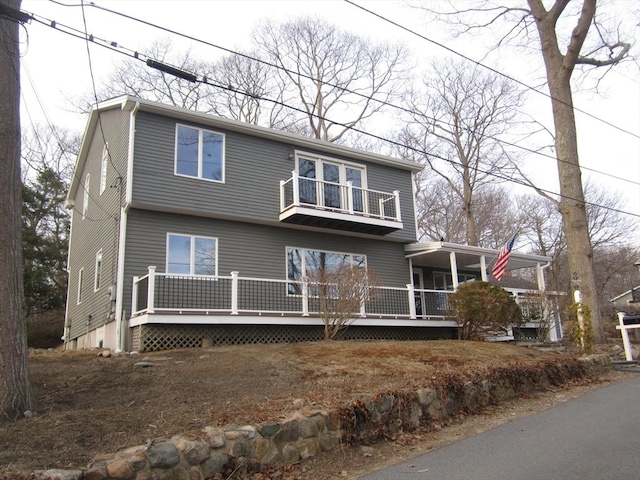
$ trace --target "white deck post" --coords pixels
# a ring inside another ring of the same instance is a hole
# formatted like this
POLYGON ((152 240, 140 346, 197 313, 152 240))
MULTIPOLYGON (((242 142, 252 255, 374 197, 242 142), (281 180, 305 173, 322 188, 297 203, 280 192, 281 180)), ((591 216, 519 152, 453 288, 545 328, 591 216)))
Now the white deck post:
POLYGON ((401 221, 400 199, 399 194, 400 196, 400 194, 399 190, 394 190, 393 193, 394 194, 396 211, 395 219, 399 222, 401 221))
POLYGON ((302 316, 305 317, 309 317, 308 298, 308 282, 305 278, 302 283, 302 316))
POLYGON ((156 266, 148 266, 148 283, 147 306, 147 313, 154 314, 154 304, 155 282, 155 278, 156 266))
MULTIPOLYGON (((137 305, 138 299, 138 287, 139 277, 134 275, 133 279, 132 298, 132 304, 131 310, 133 315, 134 314, 136 313, 138 309, 137 305)), ((66 343, 66 338, 65 341, 66 343)))
POLYGON ((285 186, 286 182, 284 180, 280 180, 280 211, 282 212, 284 211, 286 207, 285 200, 285 186))
POLYGON ((294 205, 299 205, 300 203, 299 188, 299 176, 297 170, 293 170, 292 173, 292 196, 293 194, 292 203, 294 205))
POLYGON ((618 328, 621 332, 625 354, 625 358, 628 362, 633 360, 630 341, 628 332, 626 327, 624 323, 625 312, 619 312, 617 313, 619 324, 618 328))
MULTIPOLYGON (((414 286, 411 284, 407 284, 408 295, 409 305, 410 318, 412 319, 416 319, 417 317, 416 312, 415 297, 414 286)), ((424 307, 423 309, 423 314, 424 312, 424 307)))
POLYGON ((238 315, 238 280, 239 272, 237 271, 230 272, 232 278, 231 301, 231 315, 238 315))
POLYGON ((354 214, 353 203, 353 183, 352 181, 348 181, 346 182, 347 190, 346 209, 350 214, 354 214))

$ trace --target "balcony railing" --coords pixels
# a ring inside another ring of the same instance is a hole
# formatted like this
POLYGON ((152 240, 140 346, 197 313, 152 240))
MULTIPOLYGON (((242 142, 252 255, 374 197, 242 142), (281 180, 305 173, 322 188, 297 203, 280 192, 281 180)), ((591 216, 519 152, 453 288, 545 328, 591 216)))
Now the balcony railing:
MULTIPOLYGON (((310 291, 309 283, 297 281, 241 277, 238 272, 233 272, 228 276, 194 276, 157 273, 155 267, 148 267, 147 275, 133 278, 132 301, 132 316, 146 314, 173 313, 198 315, 277 316, 320 317, 319 301, 310 291)), ((354 314, 355 318, 402 319, 413 320, 452 320, 448 300, 453 291, 417 289, 410 284, 405 287, 371 287, 371 295, 354 314)), ((559 329, 559 315, 555 300, 557 293, 548 291, 543 297, 539 292, 527 290, 512 290, 526 317, 532 318, 532 312, 536 310, 550 321, 550 327, 559 329)))
POLYGON ((300 176, 297 171, 293 171, 290 179, 281 182, 280 186, 281 210, 281 220, 290 218, 295 215, 302 213, 308 216, 326 217, 333 213, 333 219, 339 218, 334 214, 345 215, 343 219, 359 223, 368 223, 382 222, 396 228, 402 228, 400 206, 399 191, 389 192, 378 191, 355 186, 351 182, 341 183, 328 182, 300 176))

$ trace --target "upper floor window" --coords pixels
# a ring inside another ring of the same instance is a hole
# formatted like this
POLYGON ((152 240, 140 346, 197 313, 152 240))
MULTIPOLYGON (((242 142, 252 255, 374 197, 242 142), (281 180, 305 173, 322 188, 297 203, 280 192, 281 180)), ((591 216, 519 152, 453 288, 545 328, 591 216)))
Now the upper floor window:
POLYGON ((304 154, 298 154, 296 167, 299 175, 299 182, 300 202, 307 204, 346 210, 350 200, 352 210, 359 212, 364 211, 364 204, 367 199, 363 192, 366 187, 366 171, 364 166, 327 158, 304 154), (344 188, 348 181, 352 185, 351 198, 348 198, 348 191, 344 188))
POLYGON ((100 194, 102 194, 106 188, 107 180, 107 172, 109 159, 109 155, 108 144, 105 144, 103 148, 101 163, 100 189, 100 194))
POLYGON ((83 203, 82 210, 82 218, 83 220, 86 216, 88 211, 89 197, 90 179, 90 174, 87 174, 85 178, 84 189, 83 203))
POLYGON ((94 289, 94 291, 99 291, 101 283, 102 265, 102 250, 99 250, 96 255, 95 266, 94 289))
POLYGON ((84 270, 82 267, 79 271, 78 276, 78 281, 77 300, 77 304, 79 304, 82 302, 83 290, 83 276, 84 270))
POLYGON ((220 182, 224 182, 224 134, 182 125, 177 125, 176 134, 175 174, 220 182))
POLYGON ((168 234, 167 243, 167 264, 166 273, 189 275, 204 275, 213 276, 217 275, 217 238, 193 236, 176 234, 168 234))

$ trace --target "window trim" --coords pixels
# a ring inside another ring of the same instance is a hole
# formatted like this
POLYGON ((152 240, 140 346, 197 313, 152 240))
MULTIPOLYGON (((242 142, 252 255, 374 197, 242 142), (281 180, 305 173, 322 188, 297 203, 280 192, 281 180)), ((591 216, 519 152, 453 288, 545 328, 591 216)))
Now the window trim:
POLYGON ((213 237, 201 235, 195 235, 172 232, 167 232, 166 237, 165 272, 173 276, 192 276, 213 278, 218 276, 218 272, 219 264, 218 260, 219 246, 219 241, 218 237, 213 237), (190 239, 190 250, 189 254, 190 258, 190 263, 189 265, 190 273, 186 274, 182 273, 173 273, 169 272, 169 256, 170 252, 169 245, 169 240, 171 236, 185 237, 190 239), (205 275, 193 273, 195 269, 195 240, 196 238, 200 239, 213 240, 215 241, 215 273, 212 275, 205 275))
POLYGON ((78 275, 78 279, 77 300, 77 305, 81 305, 83 298, 82 299, 83 290, 83 283, 84 271, 84 267, 79 270, 78 275))
POLYGON ((82 209, 82 219, 84 220, 86 218, 88 211, 89 201, 90 173, 87 173, 85 177, 85 182, 83 187, 84 193, 82 209))
POLYGON ((107 178, 108 169, 109 155, 108 143, 105 143, 103 149, 101 161, 100 182, 100 196, 106 190, 107 178))
POLYGON ((226 136, 224 133, 191 125, 176 123, 175 132, 174 159, 174 175, 179 177, 202 180, 215 183, 225 183, 226 157, 226 136), (195 176, 178 172, 178 132, 180 127, 187 128, 198 131, 198 174, 195 176), (202 176, 203 162, 203 136, 205 132, 221 136, 222 141, 221 150, 221 180, 207 178, 202 176))
POLYGON ((94 292, 97 292, 101 286, 102 268, 103 256, 103 252, 101 248, 96 254, 96 258, 94 276, 94 292))

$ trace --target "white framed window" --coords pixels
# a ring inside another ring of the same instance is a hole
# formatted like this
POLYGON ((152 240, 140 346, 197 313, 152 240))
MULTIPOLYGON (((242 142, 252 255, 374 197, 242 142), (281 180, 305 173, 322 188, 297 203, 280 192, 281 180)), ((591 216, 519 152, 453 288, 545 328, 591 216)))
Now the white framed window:
POLYGON ((356 268, 366 268, 366 255, 337 252, 316 250, 292 247, 286 247, 286 261, 287 279, 293 283, 288 283, 288 294, 301 294, 300 283, 305 277, 312 276, 313 273, 321 270, 334 271, 346 265, 356 268))
POLYGON ((167 236, 167 252, 166 273, 185 275, 196 275, 217 276, 217 249, 218 243, 217 238, 168 233, 167 236))
POLYGON ((83 290, 83 280, 84 268, 79 269, 78 278, 78 283, 77 300, 77 304, 81 304, 82 300, 83 290))
POLYGON ((100 195, 105 191, 107 183, 107 177, 109 158, 109 154, 108 143, 105 143, 102 154, 101 165, 100 188, 100 195))
POLYGON ((220 133, 179 124, 176 127, 175 166, 175 174, 217 182, 224 183, 225 151, 225 136, 220 133))
POLYGON ((94 291, 99 291, 101 283, 102 265, 102 250, 99 250, 96 254, 95 266, 94 287, 94 291))
MULTIPOLYGON (((453 278, 451 273, 447 272, 434 272, 433 275, 434 290, 440 290, 453 291, 453 278)), ((459 284, 469 283, 476 280, 475 275, 471 274, 458 273, 458 280, 459 284)))
POLYGON ((299 175, 299 190, 301 203, 345 210, 347 206, 347 192, 343 187, 350 181, 352 186, 352 194, 351 203, 354 211, 363 212, 365 208, 367 182, 366 167, 363 165, 301 152, 296 152, 296 169, 299 175))
POLYGON ((83 221, 86 217, 88 212, 89 199, 90 179, 90 175, 88 172, 85 178, 84 189, 83 203, 82 208, 82 217, 83 221))

